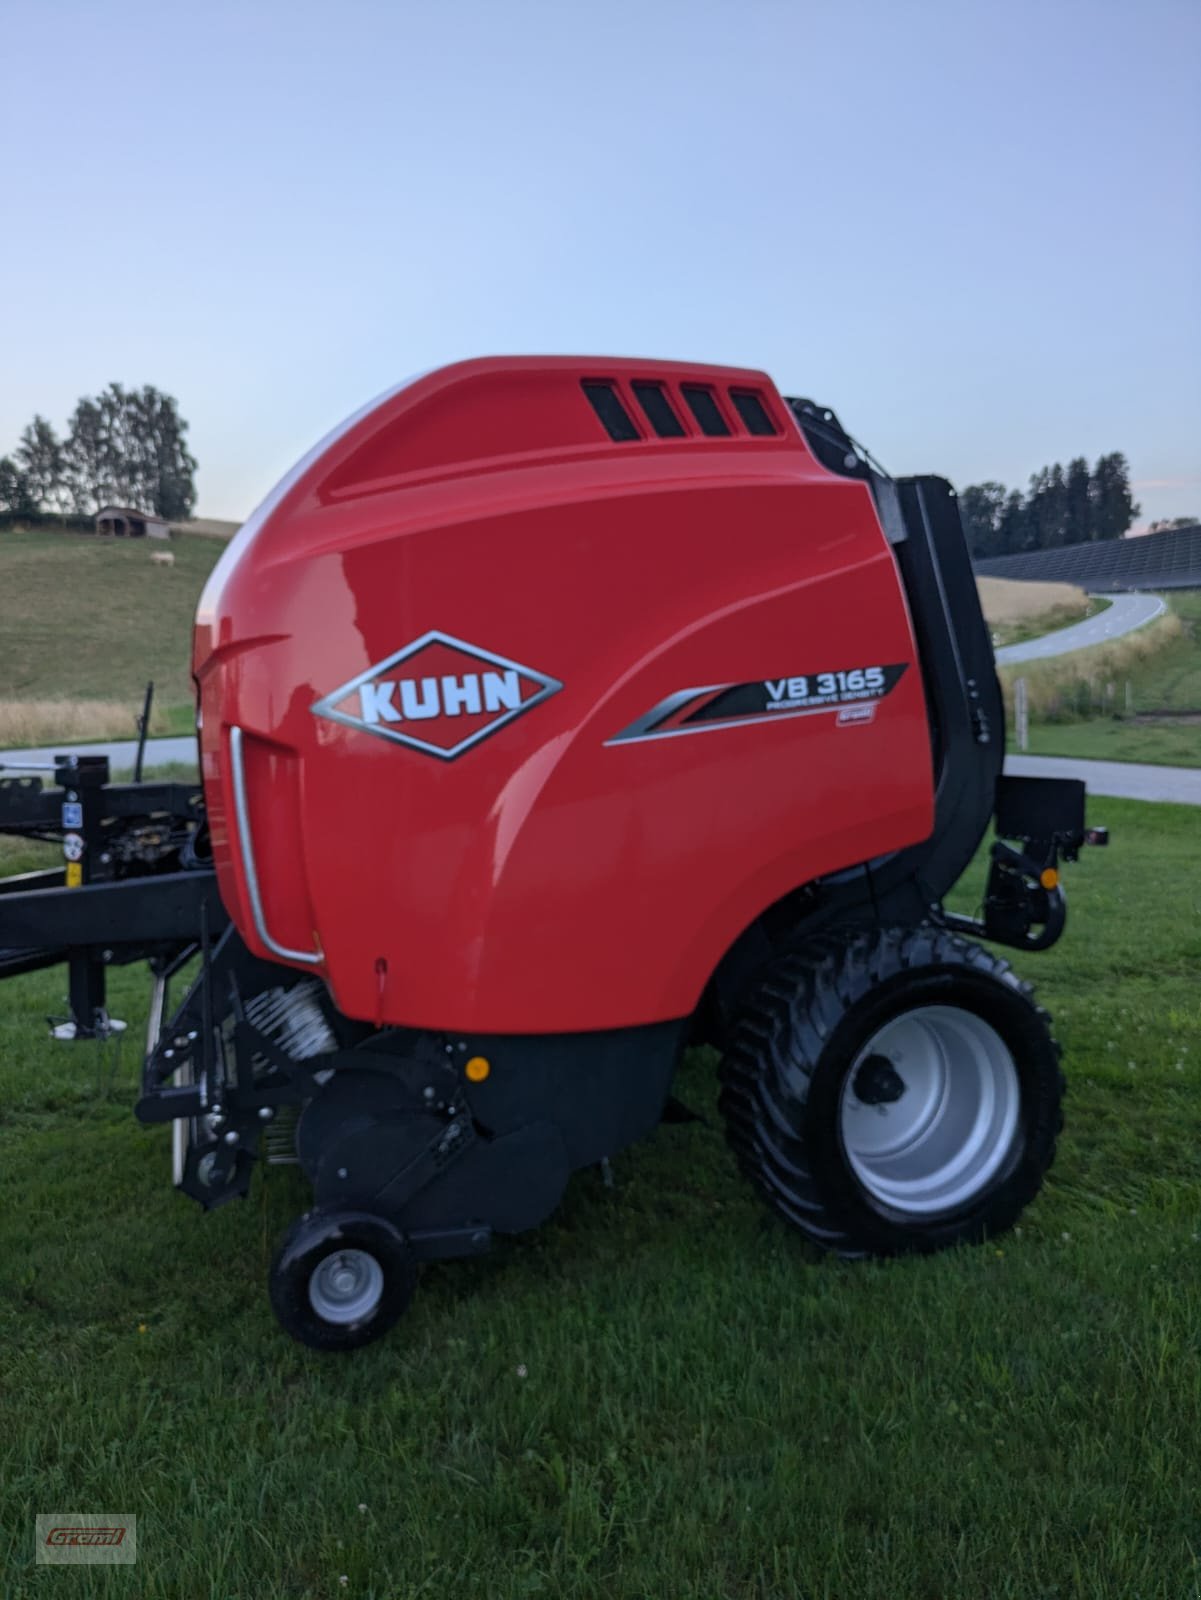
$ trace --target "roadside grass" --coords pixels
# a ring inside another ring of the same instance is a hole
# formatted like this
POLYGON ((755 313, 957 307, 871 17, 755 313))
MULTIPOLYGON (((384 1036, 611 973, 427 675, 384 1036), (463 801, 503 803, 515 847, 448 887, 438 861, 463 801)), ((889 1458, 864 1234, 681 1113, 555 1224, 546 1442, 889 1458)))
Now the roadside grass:
MULTIPOLYGON (((1201 766, 1201 718, 1194 721, 1162 721, 1147 725, 1116 717, 1098 717, 1079 722, 1054 724, 1030 722, 1028 753, 1032 754, 1193 767, 1201 766)), ((1016 751, 1016 742, 1011 735, 1009 749, 1016 751)))
POLYGON ((1019 678, 1026 681, 1030 717, 1050 723, 1065 723, 1098 715, 1113 715, 1124 702, 1125 682, 1133 683, 1144 669, 1151 678, 1156 672, 1156 660, 1186 637, 1183 619, 1171 610, 1141 628, 1105 644, 1033 661, 999 665, 998 669, 1005 696, 1007 712, 1012 713, 1014 685, 1019 678))
MULTIPOLYGON (((136 704, 118 699, 66 699, 58 697, 39 697, 15 700, 0 700, 0 749, 18 749, 54 744, 66 747, 98 738, 136 738, 142 700, 136 704)), ((150 733, 162 736, 173 731, 169 714, 156 703, 152 708, 150 733)))
MULTIPOLYGON (((0 701, 0 750, 39 747, 66 749, 100 739, 136 740, 144 699, 140 695, 136 704, 119 700, 55 699, 0 701)), ((160 706, 156 693, 151 712, 149 736, 153 738, 195 734, 195 705, 160 706)))
POLYGON ((1079 621, 1101 609, 1081 587, 1065 582, 1029 582, 982 576, 976 579, 981 606, 995 645, 1003 645, 1038 636, 1056 627, 1079 621))
MULTIPOLYGON (((45 1041, 43 1015, 63 1009, 64 974, 35 974, 4 986, 0 1028, 0 1591, 6 1599, 137 1594, 140 1600, 279 1600, 556 1597, 604 1600, 1183 1600, 1198 1593, 1201 1505, 1196 1439, 1201 1416, 1201 898, 1195 810, 1105 801, 1114 843, 1068 869, 1071 921, 1056 950, 1015 960, 1054 1015, 1070 1085, 1067 1126, 1050 1182, 1013 1235, 931 1259, 845 1267, 809 1252, 737 1177, 718 1128, 713 1056, 694 1051, 678 1087, 707 1122, 668 1126, 613 1161, 615 1187, 582 1172, 551 1224, 477 1262, 427 1270, 409 1316, 388 1339, 349 1358, 320 1357, 286 1340, 266 1306, 265 1277, 275 1240, 306 1200, 292 1169, 258 1175, 249 1200, 205 1216, 169 1191, 168 1133, 133 1121, 145 973, 114 972, 110 999, 130 1025, 120 1057, 45 1041), (137 1575, 96 1567, 55 1573, 33 1565, 33 1514, 52 1509, 137 1513, 137 1575)), ((954 899, 969 909, 983 884, 982 855, 954 899)))
POLYGON ((1032 753, 1194 766, 1201 765, 1201 720, 1190 721, 1179 713, 1194 713, 1201 719, 1201 590, 1167 593, 1169 615, 1113 643, 1055 658, 999 668, 1006 699, 1010 749, 1015 749, 1012 689, 1018 677, 1026 677, 1030 710, 1030 749, 1032 753), (1126 684, 1130 684, 1131 712, 1126 711, 1126 684))
POLYGON ((169 544, 176 561, 170 569, 151 564, 150 554, 161 546, 40 530, 0 533, 0 749, 69 738, 132 737, 147 680, 153 678, 157 689, 152 732, 188 732, 194 724, 194 699, 189 667, 193 615, 202 587, 223 549, 220 541, 196 535, 173 538, 169 544))
POLYGON ((995 626, 991 630, 994 648, 1021 643, 1052 633, 1100 615, 1113 604, 1110 600, 1088 596, 1083 607, 1072 605, 1057 606, 1034 616, 1013 623, 995 626))

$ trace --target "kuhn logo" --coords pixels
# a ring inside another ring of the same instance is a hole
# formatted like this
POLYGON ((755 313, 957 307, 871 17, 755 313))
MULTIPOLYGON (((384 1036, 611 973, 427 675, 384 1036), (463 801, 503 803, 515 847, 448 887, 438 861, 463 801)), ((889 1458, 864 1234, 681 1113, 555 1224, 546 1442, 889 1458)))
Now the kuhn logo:
POLYGON ((447 760, 455 758, 561 688, 560 682, 528 667, 442 633, 433 630, 316 702, 312 707, 314 714, 447 760))

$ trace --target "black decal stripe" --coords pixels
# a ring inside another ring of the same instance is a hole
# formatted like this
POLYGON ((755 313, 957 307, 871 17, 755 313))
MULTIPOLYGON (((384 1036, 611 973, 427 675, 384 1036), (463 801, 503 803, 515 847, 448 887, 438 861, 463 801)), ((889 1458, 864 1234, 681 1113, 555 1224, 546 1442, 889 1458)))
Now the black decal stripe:
POLYGON ((726 686, 722 685, 700 686, 678 691, 666 697, 650 710, 606 742, 614 743, 649 737, 659 736, 654 732, 700 697, 722 692, 726 686))
POLYGON ((713 691, 707 691, 691 699, 657 725, 658 729, 676 727, 699 720, 711 706, 725 699, 731 690, 723 687, 713 691))
MULTIPOLYGON (((676 691, 609 740, 609 744, 712 731, 731 726, 782 721, 857 706, 871 705, 889 695, 910 665, 902 662, 880 668, 884 681, 880 686, 857 689, 836 689, 825 695, 818 693, 818 681, 825 673, 794 674, 742 684, 708 686, 676 691), (788 698, 788 685, 804 677, 807 690, 805 697, 788 698), (781 688, 778 696, 772 694, 769 684, 781 688)), ((869 670, 846 668, 843 673, 869 670)))
POLYGON ((733 686, 690 713, 684 720, 690 723, 732 719, 742 716, 758 716, 767 709, 767 691, 762 681, 733 686))
POLYGON ((824 696, 817 691, 822 673, 800 674, 736 685, 692 712, 683 720, 689 722, 727 721, 747 717, 794 715, 803 711, 829 709, 845 705, 869 703, 883 698, 890 693, 906 670, 907 662, 882 667, 884 682, 881 686, 858 689, 837 689, 824 696), (807 689, 805 696, 795 700, 788 698, 788 685, 803 679, 807 689), (773 695, 769 684, 781 690, 778 696, 773 695))

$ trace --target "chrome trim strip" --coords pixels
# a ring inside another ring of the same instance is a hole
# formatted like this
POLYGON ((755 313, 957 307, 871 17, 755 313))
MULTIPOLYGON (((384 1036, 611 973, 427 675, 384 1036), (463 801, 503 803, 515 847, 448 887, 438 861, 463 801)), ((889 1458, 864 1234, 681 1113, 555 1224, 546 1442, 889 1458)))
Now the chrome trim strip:
POLYGON ((288 948, 277 942, 268 931, 265 921, 250 828, 245 783, 242 748, 242 729, 235 725, 230 726, 230 759, 238 837, 252 919, 261 943, 280 959, 312 965, 321 965, 322 957, 316 953, 288 948))
POLYGON ((148 1058, 154 1053, 160 1039, 166 1000, 167 980, 157 972, 153 979, 151 999, 147 1023, 146 1049, 145 1053, 148 1058))

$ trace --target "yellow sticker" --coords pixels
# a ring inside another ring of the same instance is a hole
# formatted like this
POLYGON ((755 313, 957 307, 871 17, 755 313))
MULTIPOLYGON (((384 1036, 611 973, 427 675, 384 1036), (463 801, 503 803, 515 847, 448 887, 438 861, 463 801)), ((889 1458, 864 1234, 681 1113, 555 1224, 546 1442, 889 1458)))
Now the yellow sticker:
POLYGON ((80 887, 83 881, 82 872, 82 864, 78 862, 67 862, 66 867, 66 886, 70 888, 80 887))

